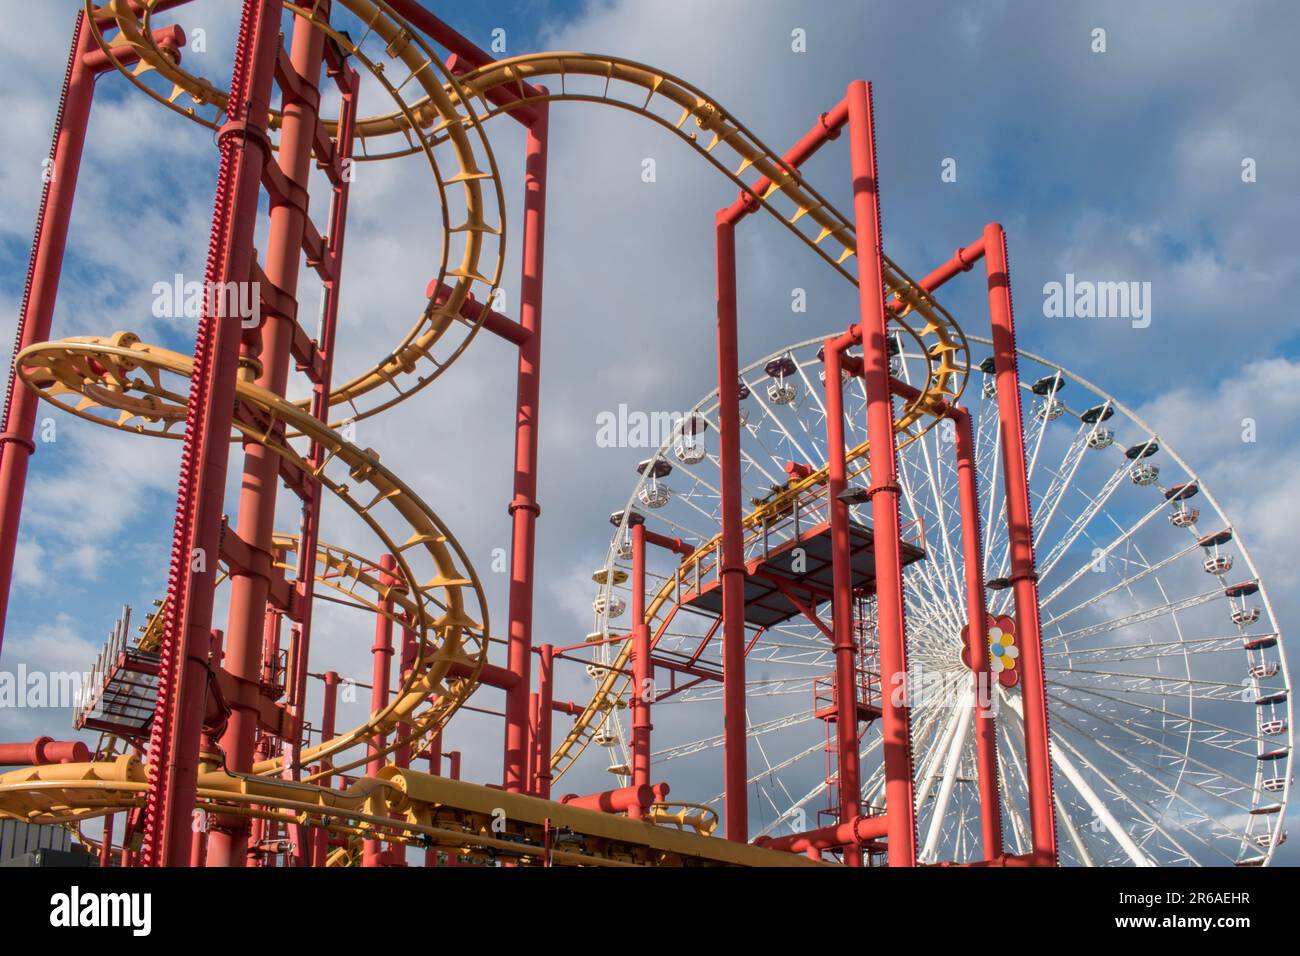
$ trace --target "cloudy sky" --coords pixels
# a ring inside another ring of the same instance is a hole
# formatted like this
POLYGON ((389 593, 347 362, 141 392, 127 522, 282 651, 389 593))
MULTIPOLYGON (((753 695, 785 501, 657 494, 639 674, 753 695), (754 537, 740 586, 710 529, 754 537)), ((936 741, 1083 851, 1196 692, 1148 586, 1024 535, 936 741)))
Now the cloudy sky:
MULTIPOLYGON (((1289 598, 1299 584, 1294 536, 1300 511, 1290 478, 1300 466, 1300 353, 1294 225, 1300 218, 1298 20, 1288 2, 885 2, 484 0, 465 17, 444 3, 433 8, 485 48, 502 28, 509 55, 555 48, 624 55, 690 79, 770 144, 784 150, 859 77, 874 82, 885 246, 894 259, 918 276, 999 220, 1008 230, 1020 346, 1064 364, 1136 409, 1209 483, 1252 549, 1285 630, 1299 623, 1289 598), (1150 324, 1044 315, 1043 287, 1066 278, 1150 283, 1150 324), (1256 422, 1258 441, 1241 441, 1245 418, 1256 422), (806 35, 806 51, 791 49, 794 30, 806 35)), ((537 637, 562 645, 590 630, 590 572, 604 562, 609 514, 626 500, 642 450, 597 448, 596 416, 612 408, 687 409, 713 386, 713 210, 735 196, 727 181, 661 130, 616 111, 561 104, 552 114, 545 312, 537 637), (642 181, 644 159, 655 159, 656 181, 642 181)), ((145 609, 164 588, 178 455, 175 443, 135 439, 54 413, 58 435, 33 460, 2 665, 59 670, 86 668, 123 603, 145 609)), ((203 270, 216 165, 211 136, 108 75, 99 84, 55 322, 56 337, 126 329, 188 352, 194 328, 150 315, 152 283, 203 270)), ((504 575, 492 571, 494 549, 508 548, 514 370, 512 348, 483 334, 447 375, 414 400, 359 426, 358 438, 424 496, 460 539, 485 581, 495 632, 505 619, 504 575)), ((397 342, 418 315, 439 243, 437 199, 418 160, 361 167, 351 203, 336 381, 366 367, 397 342)), ((0 314, 17 315, 49 136, 77 0, 23 4, 24 30, 1 30, 5 147, 0 154, 0 314)), ((847 325, 856 313, 856 293, 773 222, 755 218, 740 234, 742 361, 847 325), (808 313, 790 313, 791 289, 807 289, 808 313)), ((313 661, 366 680, 370 622, 322 611, 313 661)), ((237 4, 197 0, 180 20, 208 31, 207 52, 186 54, 188 66, 225 84, 237 4)), ((449 735, 474 779, 496 779, 500 756, 495 722, 471 717, 449 735)), ((519 223, 521 131, 502 120, 489 131, 507 185, 508 221, 519 223)), ((805 172, 834 203, 848 209, 847 154, 842 142, 812 160, 805 172)), ((67 711, 6 713, 0 738, 69 734, 67 711)), ((941 299, 972 333, 987 332, 981 282, 955 282, 941 299)), ((370 551, 363 533, 328 509, 326 539, 370 551)), ((517 299, 518 241, 507 244, 506 312, 517 299)), ((586 685, 574 678, 559 693, 581 697, 586 685)), ((598 768, 582 781, 594 788, 607 781, 598 768)))

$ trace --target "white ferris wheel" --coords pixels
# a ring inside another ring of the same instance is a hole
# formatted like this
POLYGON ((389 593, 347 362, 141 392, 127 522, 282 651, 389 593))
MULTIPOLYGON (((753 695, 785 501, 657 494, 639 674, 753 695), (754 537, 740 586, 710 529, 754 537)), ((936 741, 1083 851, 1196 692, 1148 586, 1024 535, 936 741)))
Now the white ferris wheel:
MULTIPOLYGON (((1199 477, 1151 428, 1119 401, 1054 362, 1020 351, 1021 372, 1061 863, 1072 865, 1264 865, 1286 837, 1283 824, 1291 777, 1290 685, 1281 638, 1266 589, 1237 530, 1199 477)), ((980 815, 969 677, 961 656, 965 612, 956 475, 949 428, 936 427, 899 450, 903 542, 924 554, 904 568, 910 685, 928 688, 911 715, 918 846, 921 861, 980 859, 980 815)), ((835 809, 834 731, 824 717, 834 663, 830 643, 809 618, 799 615, 749 628, 746 661, 750 837, 775 836, 824 824, 835 809)), ((649 617, 655 648, 653 779, 669 782, 675 795, 720 812, 723 807, 721 650, 716 612, 681 595, 703 591, 712 566, 701 558, 684 571, 676 555, 651 547, 648 562, 649 617)), ((705 550, 721 528, 716 390, 682 419, 671 438, 646 463, 616 526, 606 566, 596 573, 595 640, 628 632, 629 512, 644 516, 647 528, 705 550)), ((770 355, 741 372, 743 501, 758 503, 780 493, 793 468, 824 465, 826 427, 819 338, 770 355)), ((997 413, 990 371, 974 358, 965 396, 974 427, 989 614, 999 620, 1013 612, 1010 589, 1001 588, 1008 564, 997 413)), ((575 760, 605 761, 622 785, 628 782, 627 642, 599 643, 589 673, 600 718, 574 731, 561 747, 554 772, 562 775, 575 760)), ((1008 853, 1030 850, 1014 623, 1006 617, 1007 634, 992 630, 1003 837, 1008 853)), ((746 559, 798 544, 828 518, 824 485, 774 521, 746 529, 746 559)), ((864 720, 861 728, 862 806, 882 808, 884 789, 878 722, 864 720)), ((865 442, 865 391, 856 377, 845 384, 845 447, 865 442)), ((872 602, 868 596, 857 605, 863 696, 873 694, 872 602)), ((923 358, 893 344, 893 375, 907 383, 925 375, 923 358)), ((851 484, 865 484, 865 458, 849 469, 851 484)), ((869 526, 869 505, 853 507, 853 521, 869 526)), ((970 335, 972 354, 991 343, 970 335)))

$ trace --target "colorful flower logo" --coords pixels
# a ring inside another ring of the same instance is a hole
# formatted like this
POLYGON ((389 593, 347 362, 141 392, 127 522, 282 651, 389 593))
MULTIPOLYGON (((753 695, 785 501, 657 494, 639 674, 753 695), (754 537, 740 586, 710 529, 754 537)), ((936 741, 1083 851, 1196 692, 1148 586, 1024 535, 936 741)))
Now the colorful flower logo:
POLYGON ((1015 645, 1013 633, 1005 632, 999 627, 995 626, 989 629, 989 642, 991 658, 991 668, 996 673, 1014 668, 1016 659, 1019 655, 1018 649, 1015 645))

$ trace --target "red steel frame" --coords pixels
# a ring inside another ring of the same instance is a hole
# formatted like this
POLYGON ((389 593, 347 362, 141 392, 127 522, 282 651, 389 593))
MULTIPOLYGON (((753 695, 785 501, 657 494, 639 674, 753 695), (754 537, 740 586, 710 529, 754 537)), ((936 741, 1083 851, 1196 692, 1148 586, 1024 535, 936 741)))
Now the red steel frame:
MULTIPOLYGON (((245 0, 231 84, 229 118, 217 135, 221 156, 206 279, 213 284, 257 278, 271 287, 260 327, 248 331, 205 308, 198 331, 179 486, 157 709, 149 743, 154 769, 144 814, 128 814, 127 834, 144 826, 143 864, 238 866, 257 854, 246 820, 232 816, 192 839, 190 824, 200 752, 219 746, 231 770, 247 771, 272 738, 287 743, 291 776, 298 773, 292 752, 302 736, 320 500, 315 484, 301 481, 302 529, 283 724, 271 734, 258 710, 268 646, 278 650, 281 609, 271 606, 271 532, 281 465, 261 444, 244 442, 243 487, 234 535, 254 558, 233 568, 229 626, 225 641, 210 627, 236 378, 244 370, 263 387, 284 395, 296 329, 296 292, 307 223, 307 183, 318 126, 319 76, 330 55, 320 31, 298 20, 285 58, 278 33, 284 0, 245 0), (206 738, 204 701, 212 667, 225 665, 232 680, 231 713, 218 741, 206 738), (262 186, 271 200, 265 267, 257 266, 252 240, 262 186), (279 82, 283 120, 278 151, 272 154, 266 126, 273 84, 279 82)), ((838 848, 849 864, 861 865, 863 848, 885 839, 891 866, 916 865, 916 843, 899 508, 893 398, 916 393, 890 378, 887 323, 901 303, 885 301, 871 86, 860 80, 783 157, 792 171, 848 128, 859 287, 859 322, 824 343, 833 567, 832 626, 837 706, 839 825, 760 843, 812 856, 838 848), (886 805, 884 816, 862 816, 849 536, 841 371, 864 378, 880 654, 886 805)), ((927 293, 986 259, 1011 549, 1011 575, 1021 645, 1026 757, 1033 852, 1018 861, 1003 855, 994 714, 980 703, 987 692, 986 612, 970 415, 954 405, 943 412, 954 422, 969 622, 967 648, 976 684, 976 733, 985 862, 1055 863, 1056 843, 1039 614, 1005 236, 995 224, 919 284, 927 293)), ((543 280, 549 109, 545 99, 523 104, 504 87, 487 95, 527 129, 519 322, 470 301, 464 313, 518 348, 507 667, 485 667, 482 681, 505 690, 503 788, 550 797, 552 713, 578 714, 580 705, 554 700, 554 665, 567 649, 532 642, 543 280), (530 695, 532 654, 539 655, 537 690, 530 695)), ((721 505, 721 623, 726 837, 748 841, 745 686, 746 629, 740 455, 738 307, 735 230, 771 184, 764 178, 715 215, 721 505)), ((78 13, 18 330, 18 348, 48 339, 96 76, 111 69, 78 13)), ((640 516, 632 516, 632 786, 565 800, 643 818, 668 789, 650 780, 653 638, 646 616, 646 544, 689 555, 689 546, 647 530, 640 516)), ((350 155, 358 82, 354 71, 332 67, 345 103, 331 166, 333 191, 327 262, 317 267, 326 289, 325 323, 313 378, 313 414, 326 419, 348 189, 339 164, 350 155)), ((10 586, 37 399, 11 379, 0 446, 0 639, 10 586)), ((453 54, 448 66, 458 73, 494 59, 413 0, 389 0, 393 9, 453 54)), ((388 700, 393 643, 390 600, 377 615, 372 709, 388 700)), ((322 865, 330 848, 324 833, 293 828, 294 863, 322 865)), ((339 674, 328 672, 320 731, 333 736, 339 674)), ((365 865, 385 863, 382 839, 365 841, 365 865)), ((157 32, 157 40, 180 51, 185 34, 174 26, 157 32)), ((426 751, 431 773, 442 771, 442 734, 426 751)), ((381 769, 383 740, 372 741, 367 773, 381 769)), ((412 664, 414 635, 404 627, 401 667, 412 664)), ((393 560, 387 555, 379 571, 390 585, 393 560)), ((414 755, 405 747, 393 758, 405 766, 414 755)), ((451 752, 451 775, 459 777, 459 752, 451 752)))

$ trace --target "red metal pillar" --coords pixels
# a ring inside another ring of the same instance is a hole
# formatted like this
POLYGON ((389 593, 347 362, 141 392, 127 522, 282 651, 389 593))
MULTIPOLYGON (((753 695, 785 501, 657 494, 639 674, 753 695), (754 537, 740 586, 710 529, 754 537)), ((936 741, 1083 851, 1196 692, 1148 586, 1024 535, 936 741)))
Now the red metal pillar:
MULTIPOLYGON (((228 769, 243 773, 251 769, 259 709, 261 633, 267 603, 279 475, 279 456, 261 443, 246 441, 237 533, 255 551, 257 567, 232 570, 230 577, 230 605, 226 662, 235 685, 230 720, 221 741, 228 769)), ((291 300, 296 298, 308 204, 307 192, 319 104, 318 86, 324 47, 324 33, 302 18, 295 18, 289 63, 301 83, 301 97, 288 86, 281 91, 283 117, 277 154, 279 167, 291 186, 292 197, 271 196, 264 272, 267 280, 291 300)), ((272 313, 263 317, 259 338, 246 338, 241 360, 256 373, 256 384, 278 395, 285 395, 297 317, 272 313)), ((240 866, 248 841, 248 824, 232 817, 213 830, 208 853, 213 866, 240 866)), ((319 14, 328 17, 329 4, 322 4, 319 14)))
POLYGON ((975 693, 974 714, 981 815, 981 831, 985 860, 995 860, 1002 855, 1002 840, 995 716, 989 695, 996 692, 989 667, 987 632, 987 613, 984 585, 980 515, 974 440, 971 418, 967 410, 958 408, 950 415, 956 430, 955 448, 967 606, 967 657, 972 669, 975 693))
POLYGON ((1041 629, 1019 381, 1005 234, 1000 224, 990 224, 984 230, 984 245, 1003 459, 1011 573, 1019 644, 1031 834, 1035 863, 1056 865, 1057 842, 1041 639, 1041 629))
POLYGON ((548 104, 539 103, 537 119, 528 128, 525 163, 525 187, 519 324, 530 333, 519 349, 514 492, 509 508, 512 521, 512 559, 509 598, 508 667, 518 680, 506 693, 503 781, 506 791, 520 792, 526 789, 529 745, 528 718, 532 638, 535 525, 541 510, 536 502, 546 186, 547 170, 548 104))
MULTIPOLYGON (((429 746, 428 755, 429 773, 434 776, 442 776, 442 734, 440 730, 435 736, 429 746)), ((438 851, 436 847, 430 847, 426 849, 425 860, 425 866, 438 866, 438 851)), ((450 866, 450 852, 448 856, 450 866)))
MULTIPOLYGON (((54 308, 80 164, 93 97, 95 75, 83 59, 96 45, 82 11, 78 11, 54 132, 50 158, 37 223, 14 354, 29 345, 49 338, 54 308)), ((32 441, 38 402, 36 394, 17 385, 16 369, 10 374, 0 446, 0 638, 2 642, 28 464, 35 447, 32 441)))
MULTIPOLYGON (((193 810, 206 694, 212 609, 242 330, 239 323, 220 318, 208 296, 196 339, 178 491, 156 709, 148 750, 152 771, 146 801, 144 860, 148 865, 184 866, 190 859, 190 817, 193 810)), ((245 0, 232 75, 229 119, 218 134, 221 158, 205 282, 212 288, 218 283, 247 282, 254 263, 253 240, 263 168, 271 153, 266 134, 274 69, 280 50, 281 0, 245 0)))
MULTIPOLYGON (((399 668, 400 680, 404 683, 414 666, 418 649, 418 644, 414 630, 410 627, 408 622, 403 622, 399 661, 399 668)), ((411 745, 408 741, 393 751, 393 763, 400 768, 409 768, 411 759, 411 745)))
MULTIPOLYGON (((651 708, 654 691, 654 671, 651 659, 651 640, 650 627, 646 620, 646 542, 644 517, 634 513, 628 519, 632 529, 632 606, 632 658, 633 672, 632 707, 631 774, 632 785, 640 795, 649 793, 651 768, 651 708)), ((628 816, 633 819, 644 819, 648 814, 649 806, 642 801, 636 801, 628 809, 628 816)))
MULTIPOLYGON (((321 723, 320 728, 322 742, 332 739, 335 735, 338 687, 341 681, 339 673, 332 671, 326 671, 323 676, 323 693, 321 723)), ((324 867, 329 847, 329 832, 321 827, 315 831, 314 852, 314 866, 324 867)), ((330 788, 332 774, 326 773, 319 778, 318 783, 322 788, 330 788)), ((332 764, 330 757, 324 757, 322 769, 328 769, 332 764)))
POLYGON ((554 646, 548 643, 540 645, 538 669, 538 711, 537 748, 538 758, 535 783, 537 795, 544 799, 550 799, 552 779, 551 765, 554 691, 554 646))
MULTIPOLYGON (((838 753, 839 822, 847 823, 859 817, 861 801, 859 755, 851 554, 848 504, 839 497, 847 488, 845 449, 841 350, 835 339, 827 339, 823 349, 826 401, 828 479, 832 557, 832 606, 833 648, 835 659, 836 730, 838 753)), ((862 866, 861 846, 853 842, 844 847, 844 860, 847 865, 862 866)))
POLYGON ((722 659, 723 663, 725 827, 728 840, 747 842, 749 838, 747 810, 747 730, 745 702, 745 660, 746 628, 744 614, 745 567, 741 508, 740 443, 735 227, 726 210, 719 210, 715 220, 717 287, 717 351, 719 408, 721 508, 721 585, 723 601, 722 659))
MULTIPOLYGON (((371 711, 373 715, 387 706, 389 695, 390 668, 393 652, 391 611, 393 602, 387 595, 387 590, 397 583, 391 572, 397 567, 393 556, 385 554, 380 559, 380 583, 386 590, 381 596, 375 622, 375 638, 372 647, 373 662, 371 711)), ((366 772, 367 776, 376 776, 384 765, 385 736, 380 735, 368 742, 366 772)), ((382 865, 383 841, 379 839, 366 839, 363 844, 363 866, 373 867, 382 865)))
POLYGON ((106 868, 111 866, 113 834, 115 814, 109 813, 104 817, 104 825, 99 862, 100 868, 106 868))
POLYGON ((892 867, 916 865, 916 836, 909 706, 906 687, 907 657, 900 543, 899 499, 892 391, 890 387, 882 259, 881 227, 871 91, 869 84, 857 81, 849 85, 847 93, 851 150, 857 260, 867 418, 880 660, 882 673, 882 741, 886 780, 889 863, 892 867))

